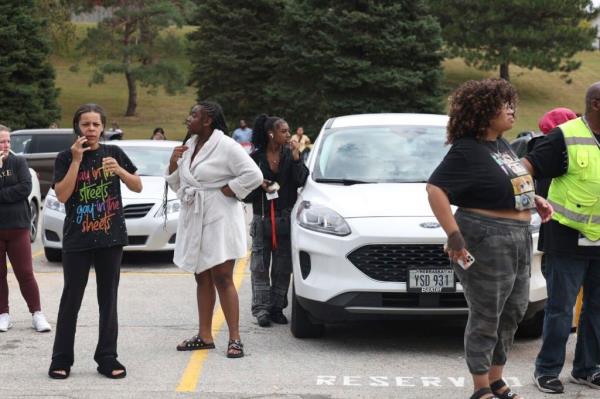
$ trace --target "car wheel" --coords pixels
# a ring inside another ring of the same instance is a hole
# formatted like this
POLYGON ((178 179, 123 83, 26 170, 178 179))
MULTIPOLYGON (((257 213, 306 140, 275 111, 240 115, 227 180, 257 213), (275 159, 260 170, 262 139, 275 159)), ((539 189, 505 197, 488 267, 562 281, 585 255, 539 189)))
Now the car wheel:
POLYGON ((30 207, 31 214, 30 231, 30 242, 34 242, 37 236, 38 229, 39 213, 39 209, 37 205, 36 201, 32 200, 29 205, 30 207))
POLYGON ((516 333, 517 337, 522 338, 539 338, 542 334, 543 330, 544 314, 544 310, 540 310, 530 318, 522 321, 519 325, 516 333))
POLYGON ((316 338, 321 337, 324 333, 324 325, 322 324, 315 323, 311 320, 308 312, 298 302, 294 287, 292 285, 292 306, 291 323, 290 325, 293 336, 297 338, 316 338))
POLYGON ((45 258, 46 257, 48 261, 53 262, 61 262, 62 258, 62 254, 60 249, 59 249, 44 247, 45 258))

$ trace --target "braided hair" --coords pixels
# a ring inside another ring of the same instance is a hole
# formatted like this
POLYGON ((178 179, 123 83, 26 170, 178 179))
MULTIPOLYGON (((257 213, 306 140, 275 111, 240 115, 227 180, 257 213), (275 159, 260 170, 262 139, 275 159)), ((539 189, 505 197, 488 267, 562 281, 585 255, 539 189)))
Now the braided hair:
POLYGON ((280 124, 285 123, 285 120, 277 116, 269 116, 265 114, 261 114, 256 118, 253 129, 252 142, 256 150, 265 150, 269 140, 268 135, 268 131, 274 131, 278 128, 280 124))
MULTIPOLYGON (((228 135, 228 130, 224 115, 222 108, 218 103, 209 101, 199 101, 192 109, 199 106, 210 116, 212 120, 211 127, 213 130, 216 129, 221 130, 224 134, 228 135)), ((192 134, 189 130, 184 138, 182 143, 185 144, 192 134)))

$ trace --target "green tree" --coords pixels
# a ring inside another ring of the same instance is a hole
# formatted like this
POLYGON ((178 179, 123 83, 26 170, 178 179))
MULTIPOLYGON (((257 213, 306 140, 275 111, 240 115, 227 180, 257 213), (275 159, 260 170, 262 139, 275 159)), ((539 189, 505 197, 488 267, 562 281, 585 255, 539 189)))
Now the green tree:
MULTIPOLYGON (((174 25, 181 27, 185 21, 184 17, 190 8, 190 2, 186 0, 106 0, 102 2, 104 7, 112 8, 112 17, 107 18, 88 30, 87 34, 78 47, 96 67, 89 85, 103 83, 106 74, 124 74, 128 90, 128 101, 125 116, 132 116, 136 113, 138 84, 149 89, 149 93, 156 93, 158 87, 163 86, 167 94, 174 94, 184 91, 186 82, 185 73, 179 64, 174 62, 173 58, 180 57, 184 51, 184 45, 175 34, 165 29, 174 25)), ((75 1, 78 6, 77 10, 84 11, 98 3, 93 0, 75 1)))
POLYGON ((39 16, 45 18, 47 22, 46 27, 46 32, 50 42, 51 50, 52 54, 69 55, 74 48, 72 39, 76 33, 74 24, 71 21, 71 9, 67 0, 37 0, 35 10, 39 16))
POLYGON ((286 34, 281 58, 277 66, 275 77, 269 81, 266 91, 275 110, 294 125, 304 125, 314 135, 328 117, 354 113, 409 112, 439 112, 441 108, 440 98, 441 64, 443 57, 441 50, 442 41, 439 24, 427 11, 425 0, 297 0, 289 3, 283 24, 286 34))
POLYGON ((193 64, 191 82, 197 89, 198 99, 210 99, 221 103, 230 122, 243 118, 251 118, 260 113, 270 112, 270 105, 265 94, 265 85, 272 76, 280 56, 282 26, 280 26, 285 0, 256 0, 252 1, 240 0, 204 0, 200 4, 191 22, 198 28, 189 35, 190 43, 190 58, 193 64))
POLYGON ((54 71, 48 60, 49 48, 45 33, 45 21, 30 12, 36 7, 33 0, 5 0, 0 3, 0 122, 13 128, 44 128, 60 118, 60 111, 56 101, 58 94, 54 80, 55 76, 54 71))
POLYGON ((466 64, 485 70, 489 70, 499 67, 500 78, 510 80, 509 65, 513 64, 528 69, 538 68, 547 72, 562 71, 562 77, 568 80, 568 73, 578 68, 581 63, 571 59, 576 52, 591 49, 592 40, 596 37, 596 29, 588 23, 596 14, 590 0, 508 0, 498 1, 476 0, 451 0, 439 1, 431 0, 432 7, 441 24, 445 41, 451 54, 456 57, 463 57, 466 64))

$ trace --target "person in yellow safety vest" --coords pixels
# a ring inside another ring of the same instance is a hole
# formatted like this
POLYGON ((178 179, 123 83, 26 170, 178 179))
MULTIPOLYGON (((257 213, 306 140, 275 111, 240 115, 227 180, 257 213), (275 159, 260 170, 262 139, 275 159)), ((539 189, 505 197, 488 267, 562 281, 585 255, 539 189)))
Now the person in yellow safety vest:
POLYGON ((546 225, 543 249, 546 259, 546 274, 548 297, 545 312, 543 342, 535 363, 534 381, 540 392, 561 393, 565 390, 559 376, 565 361, 566 345, 572 326, 573 310, 580 287, 583 286, 583 306, 578 329, 574 360, 570 378, 571 382, 600 390, 600 82, 595 82, 587 91, 585 98, 585 113, 582 117, 574 119, 560 125, 536 143, 533 149, 522 161, 531 174, 538 178, 552 178, 548 199, 554 208, 553 219, 546 225))

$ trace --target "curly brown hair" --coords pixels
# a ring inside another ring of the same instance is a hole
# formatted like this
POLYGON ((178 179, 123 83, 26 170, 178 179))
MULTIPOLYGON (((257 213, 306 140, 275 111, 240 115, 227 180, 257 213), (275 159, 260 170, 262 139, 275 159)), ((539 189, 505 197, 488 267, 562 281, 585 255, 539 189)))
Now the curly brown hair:
POLYGON ((465 82, 454 91, 449 98, 449 121, 447 127, 447 143, 452 144, 457 139, 463 137, 474 137, 479 140, 483 139, 491 122, 501 111, 505 104, 509 104, 515 111, 518 98, 517 92, 509 82, 503 79, 493 79, 473 80, 465 82))

